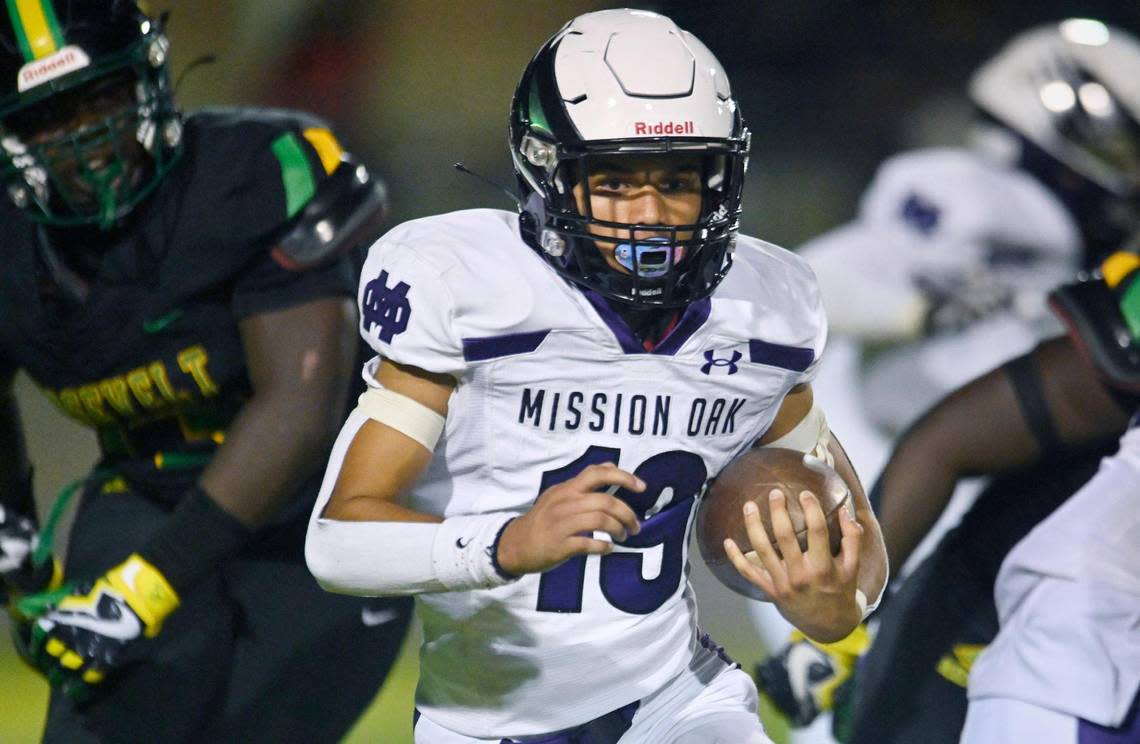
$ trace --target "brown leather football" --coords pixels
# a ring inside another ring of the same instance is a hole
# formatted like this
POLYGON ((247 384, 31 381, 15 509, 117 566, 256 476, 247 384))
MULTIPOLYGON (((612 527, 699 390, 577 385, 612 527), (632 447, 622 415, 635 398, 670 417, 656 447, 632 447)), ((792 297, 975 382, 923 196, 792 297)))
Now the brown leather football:
POLYGON ((850 492, 846 483, 835 470, 816 458, 805 458, 804 453, 785 448, 760 447, 752 449, 732 461, 721 470, 704 496, 698 510, 696 525, 697 542, 702 556, 711 571, 725 585, 744 596, 768 602, 766 594, 739 574, 724 552, 723 541, 730 536, 745 554, 756 560, 743 520, 742 507, 748 499, 756 503, 763 526, 778 555, 780 551, 775 541, 769 509, 769 492, 778 487, 785 495, 788 512, 802 550, 807 550, 807 532, 799 497, 800 491, 811 491, 819 500, 827 520, 831 553, 839 554, 842 535, 839 519, 839 508, 850 502, 850 492))

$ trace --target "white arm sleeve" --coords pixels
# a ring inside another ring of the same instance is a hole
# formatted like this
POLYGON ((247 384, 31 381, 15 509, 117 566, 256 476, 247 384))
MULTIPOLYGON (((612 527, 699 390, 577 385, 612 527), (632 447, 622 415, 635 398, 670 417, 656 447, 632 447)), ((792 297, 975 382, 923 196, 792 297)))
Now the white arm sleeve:
POLYGON ((500 513, 456 516, 437 523, 342 521, 322 517, 337 480, 344 457, 357 432, 369 417, 358 408, 350 414, 335 444, 310 521, 305 546, 307 566, 322 587, 331 592, 366 596, 401 595, 492 587, 504 584, 516 578, 503 572, 495 559, 495 547, 502 530, 516 514, 500 513))

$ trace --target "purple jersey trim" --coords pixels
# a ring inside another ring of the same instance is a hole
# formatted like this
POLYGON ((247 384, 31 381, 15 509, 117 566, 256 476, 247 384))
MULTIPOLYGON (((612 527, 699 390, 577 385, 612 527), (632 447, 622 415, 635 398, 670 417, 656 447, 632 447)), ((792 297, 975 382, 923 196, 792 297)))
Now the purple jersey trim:
POLYGON ((548 329, 538 331, 479 338, 464 338, 462 342, 464 359, 468 362, 483 361, 508 356, 532 352, 538 348, 550 332, 548 329))
POLYGON ((711 313, 711 301, 708 297, 687 306, 676 326, 658 343, 653 352, 657 354, 672 355, 705 324, 711 313))
POLYGON ((711 300, 707 298, 688 304, 676 325, 656 346, 652 352, 647 352, 641 342, 634 334, 625 321, 613 309, 601 295, 591 290, 583 290, 584 295, 610 330, 625 354, 645 354, 672 355, 705 324, 711 312, 711 300))
MULTIPOLYGON (((527 739, 527 744, 616 744, 621 737, 630 727, 641 701, 635 701, 585 724, 538 739, 527 739)), ((501 739, 499 744, 520 744, 514 739, 501 739)))
POLYGON ((1077 744, 1135 744, 1140 741, 1140 694, 1138 694, 1129 713, 1119 727, 1105 727, 1082 719, 1078 720, 1077 744))
POLYGON ((798 372, 806 370, 814 360, 814 353, 812 349, 778 344, 752 338, 749 343, 750 362, 774 366, 798 372))

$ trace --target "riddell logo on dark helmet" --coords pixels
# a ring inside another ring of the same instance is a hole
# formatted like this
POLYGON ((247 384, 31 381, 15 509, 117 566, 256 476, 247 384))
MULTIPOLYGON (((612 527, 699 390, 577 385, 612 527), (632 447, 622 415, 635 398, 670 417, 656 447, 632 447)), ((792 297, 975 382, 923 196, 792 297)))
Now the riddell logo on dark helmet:
POLYGON ((17 90, 21 92, 38 85, 73 71, 88 66, 90 61, 86 53, 81 49, 73 45, 68 45, 53 54, 22 66, 18 73, 17 90))
POLYGON ((646 122, 634 122, 634 134, 639 135, 662 134, 666 135, 685 134, 691 134, 695 133, 695 127, 693 121, 666 122, 658 122, 654 123, 646 122))

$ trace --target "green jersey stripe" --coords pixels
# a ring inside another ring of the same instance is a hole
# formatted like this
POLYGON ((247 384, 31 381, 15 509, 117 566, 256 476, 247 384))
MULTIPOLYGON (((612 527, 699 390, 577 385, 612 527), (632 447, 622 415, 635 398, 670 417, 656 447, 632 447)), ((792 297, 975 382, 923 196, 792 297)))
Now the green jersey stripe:
POLYGON ((316 185, 309 162, 299 141, 295 134, 287 133, 278 137, 272 144, 272 149, 280 164, 286 200, 286 209, 287 217, 292 217, 311 199, 316 190, 316 185))

